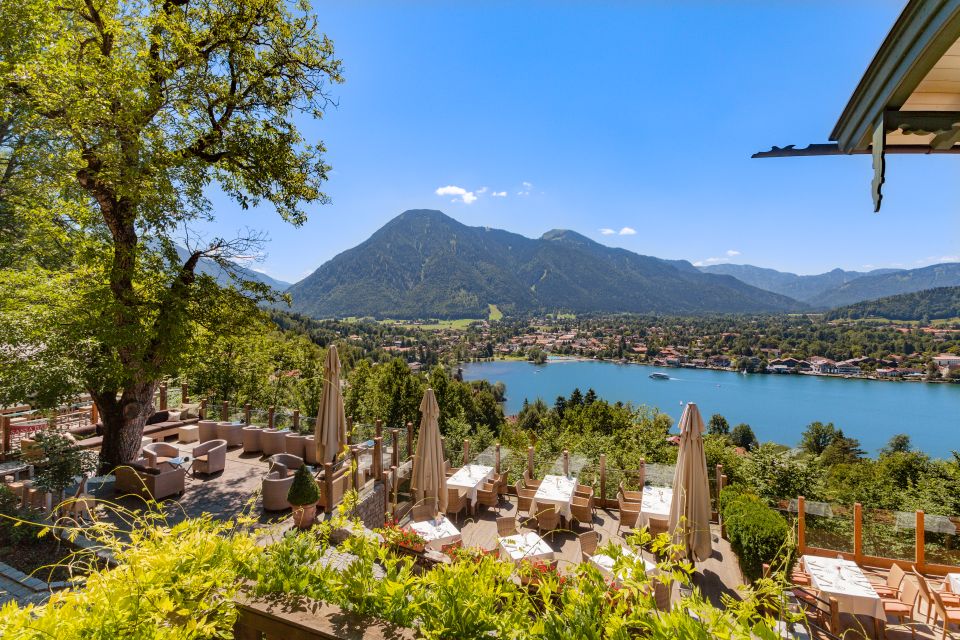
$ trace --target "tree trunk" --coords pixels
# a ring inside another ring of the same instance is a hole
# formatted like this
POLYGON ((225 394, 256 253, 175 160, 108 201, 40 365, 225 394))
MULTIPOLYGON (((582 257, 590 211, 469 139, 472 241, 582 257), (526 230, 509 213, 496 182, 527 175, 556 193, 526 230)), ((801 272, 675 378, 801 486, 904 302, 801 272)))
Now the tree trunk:
POLYGON ((95 392, 91 394, 101 414, 103 427, 103 441, 100 452, 101 470, 108 471, 119 465, 128 464, 135 461, 139 456, 143 431, 146 421, 153 412, 152 400, 158 382, 151 381, 129 384, 118 398, 114 392, 95 392))

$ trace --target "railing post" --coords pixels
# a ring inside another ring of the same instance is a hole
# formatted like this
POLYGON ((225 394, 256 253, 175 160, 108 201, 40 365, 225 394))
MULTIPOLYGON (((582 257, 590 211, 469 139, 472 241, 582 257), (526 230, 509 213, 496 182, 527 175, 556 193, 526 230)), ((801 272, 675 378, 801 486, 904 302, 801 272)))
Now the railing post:
POLYGON ((328 513, 332 513, 334 508, 333 501, 333 465, 330 461, 323 464, 324 468, 324 481, 326 492, 326 507, 328 513))
POLYGON ((95 401, 91 404, 90 413, 90 421, 91 425, 96 424, 99 419, 99 413, 97 405, 95 401))
POLYGON ((188 386, 185 382, 181 384, 181 405, 186 404, 189 402, 188 390, 188 386))
POLYGON ((252 412, 252 408, 250 403, 246 403, 244 406, 244 421, 247 426, 251 425, 252 412))
POLYGON ((799 496, 797 500, 798 522, 798 553, 801 555, 805 553, 806 546, 805 533, 805 500, 804 496, 799 496))
POLYGON ((646 463, 645 458, 641 458, 639 465, 639 489, 642 491, 644 484, 645 486, 646 468, 646 463))
POLYGON ((463 464, 465 465, 468 463, 469 457, 470 442, 469 439, 464 439, 463 444, 463 464))
POLYGON ((2 459, 6 460, 7 457, 11 450, 10 418, 7 416, 0 416, 0 431, 2 431, 2 443, 0 443, 0 454, 2 454, 2 459))
POLYGON ((374 438, 373 457, 373 472, 375 477, 380 477, 383 472, 382 447, 382 437, 378 436, 374 438))
POLYGON ((527 469, 529 477, 532 478, 534 477, 534 454, 535 454, 533 446, 528 446, 527 451, 527 469))
POLYGON ((389 471, 382 471, 380 477, 383 484, 384 498, 384 516, 385 522, 393 519, 392 516, 390 506, 390 489, 391 483, 389 471))
POLYGON ((601 504, 603 504, 606 499, 606 484, 607 480, 606 475, 606 454, 600 454, 599 459, 599 473, 600 477, 599 481, 600 485, 600 496, 601 504))
POLYGON ((398 443, 399 435, 399 429, 391 429, 392 457, 392 466, 399 467, 399 441, 398 443))
POLYGON ((562 454, 563 456, 563 472, 564 476, 569 476, 569 451, 566 449, 564 449, 562 454))
POLYGON ((300 409, 294 409, 292 417, 292 426, 293 430, 299 432, 300 422, 300 409))
POLYGON ((361 487, 359 479, 359 460, 357 448, 351 448, 351 465, 353 485, 356 490, 359 491, 361 487))
POLYGON ((375 431, 376 437, 382 437, 382 420, 378 418, 375 422, 375 431))
POLYGON ((391 480, 392 506, 391 510, 394 520, 396 517, 396 507, 398 500, 399 480, 399 476, 396 466, 391 466, 390 475, 391 473, 391 480))
POLYGON ((198 414, 201 419, 206 419, 208 400, 207 398, 202 398, 200 402, 199 411, 198 409, 198 414))
POLYGON ((275 422, 275 406, 268 406, 268 428, 273 429, 275 422))
POLYGON ((919 571, 923 572, 925 564, 925 512, 919 509, 916 513, 916 528, 915 533, 916 537, 915 548, 915 563, 919 571))
POLYGON ((167 410, 168 396, 168 391, 166 383, 162 383, 159 388, 159 393, 158 410, 167 410))
POLYGON ((209 394, 203 401, 203 405, 205 413, 209 419, 213 419, 214 415, 214 406, 213 399, 209 394))
POLYGON ((495 443, 494 458, 494 462, 495 474, 501 474, 501 446, 499 442, 495 443))
POLYGON ((414 453, 413 440, 413 424, 410 420, 406 423, 407 435, 407 459, 413 458, 414 453))
POLYGON ((229 421, 229 401, 223 400, 221 403, 221 421, 229 421))
POLYGON ((862 546, 862 505, 858 502, 854 504, 854 559, 857 564, 861 564, 862 562, 863 551, 862 546))

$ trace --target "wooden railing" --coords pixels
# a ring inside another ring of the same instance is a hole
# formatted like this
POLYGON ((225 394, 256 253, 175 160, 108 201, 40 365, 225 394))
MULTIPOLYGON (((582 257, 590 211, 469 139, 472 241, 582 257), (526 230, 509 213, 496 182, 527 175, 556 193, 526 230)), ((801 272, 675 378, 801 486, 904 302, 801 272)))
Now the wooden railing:
POLYGON ((307 598, 284 595, 273 598, 240 595, 236 600, 238 614, 233 631, 235 640, 376 640, 391 639, 402 640, 412 639, 417 636, 411 629, 393 626, 377 619, 364 617, 344 611, 338 607, 307 598))
POLYGON ((928 563, 925 558, 925 539, 924 512, 920 510, 915 512, 915 539, 914 558, 910 560, 889 558, 870 555, 863 553, 863 511, 860 503, 855 503, 853 513, 853 553, 807 546, 805 497, 801 496, 797 500, 797 540, 799 553, 834 557, 839 556, 857 563, 888 569, 896 564, 908 571, 913 565, 922 573, 941 575, 957 571, 957 566, 928 563))

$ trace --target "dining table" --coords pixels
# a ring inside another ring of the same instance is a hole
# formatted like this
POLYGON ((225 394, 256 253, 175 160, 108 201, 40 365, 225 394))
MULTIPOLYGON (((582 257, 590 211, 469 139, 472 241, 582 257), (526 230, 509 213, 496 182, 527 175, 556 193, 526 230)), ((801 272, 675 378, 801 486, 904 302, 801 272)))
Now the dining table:
POLYGON ((862 570, 855 562, 843 559, 809 555, 804 555, 801 559, 801 563, 806 573, 810 575, 811 587, 821 592, 823 598, 831 597, 836 599, 839 611, 843 613, 868 616, 880 621, 885 621, 886 617, 881 599, 862 570))
POLYGON ((559 475, 546 475, 541 482, 535 493, 531 505, 531 514, 538 513, 542 505, 550 504, 555 506, 559 515, 568 520, 571 518, 571 507, 577 484, 576 478, 559 475))
POLYGON ((425 540, 426 546, 432 549, 439 550, 444 546, 452 543, 461 540, 461 531, 441 513, 435 517, 428 520, 413 522, 408 526, 425 540))
POLYGON ((648 527, 650 523, 650 518, 659 519, 665 521, 669 519, 673 496, 673 489, 670 487, 644 486, 642 492, 642 497, 640 513, 637 526, 640 527, 648 527))
MULTIPOLYGON (((614 575, 615 559, 611 556, 606 554, 598 553, 590 556, 590 563, 598 569, 604 575, 612 578, 618 583, 631 576, 631 569, 626 567, 623 568, 614 575)), ((641 557, 645 573, 656 569, 656 565, 652 562, 646 559, 641 557)), ((630 548, 623 547, 621 550, 622 555, 631 558, 635 558, 636 554, 630 548)))
POLYGON ((476 506, 478 497, 477 495, 479 488, 494 474, 494 468, 490 466, 475 464, 466 464, 447 479, 447 488, 457 488, 461 496, 464 495, 468 498, 472 509, 476 506))
POLYGON ((516 563, 525 560, 539 559, 548 561, 554 559, 554 551, 542 537, 534 532, 530 531, 505 537, 497 538, 502 557, 509 559, 516 563))

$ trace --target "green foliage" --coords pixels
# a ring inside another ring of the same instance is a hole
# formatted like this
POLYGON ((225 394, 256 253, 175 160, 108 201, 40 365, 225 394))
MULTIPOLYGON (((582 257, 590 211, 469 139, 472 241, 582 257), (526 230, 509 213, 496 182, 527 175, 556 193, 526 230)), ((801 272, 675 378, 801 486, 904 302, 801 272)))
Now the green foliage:
POLYGON ((95 453, 81 448, 74 441, 59 433, 51 431, 41 431, 36 434, 36 440, 42 456, 35 462, 35 472, 34 483, 38 488, 58 495, 65 489, 75 483, 76 477, 94 472, 97 467, 97 458, 95 453))
POLYGON ((784 557, 789 557, 793 552, 790 527, 784 517, 769 507, 758 497, 748 493, 743 493, 735 487, 730 487, 721 492, 721 501, 722 517, 728 538, 734 551, 737 555, 744 575, 751 579, 756 580, 762 576, 762 564, 784 563, 784 557))
POLYGON ((750 425, 744 423, 740 423, 731 430, 729 437, 731 443, 738 447, 741 447, 749 451, 757 445, 758 441, 750 425))
POLYGON ((832 310, 827 316, 830 319, 845 318, 853 319, 868 318, 882 318, 894 320, 907 320, 912 321, 955 318, 960 317, 960 286, 925 288, 924 290, 868 300, 832 310))
POLYGON ((720 414, 713 414, 709 420, 708 429, 708 433, 714 435, 728 435, 730 432, 730 426, 725 417, 720 414))
POLYGON ((296 506, 303 506, 316 504, 320 498, 320 490, 318 485, 307 465, 302 465, 296 470, 293 481, 288 492, 287 499, 290 504, 296 506))
POLYGON ((818 421, 809 424, 801 436, 801 448, 813 455, 821 455, 827 447, 834 442, 838 433, 832 422, 825 424, 818 421))
POLYGON ((881 451, 882 454, 902 453, 909 453, 912 449, 911 440, 909 434, 896 434, 891 437, 887 444, 881 451))
POLYGON ((743 482, 759 496, 771 502, 787 498, 794 498, 801 495, 814 499, 822 494, 822 470, 817 464, 796 456, 776 445, 770 443, 766 443, 754 449, 742 464, 741 471, 743 482))

